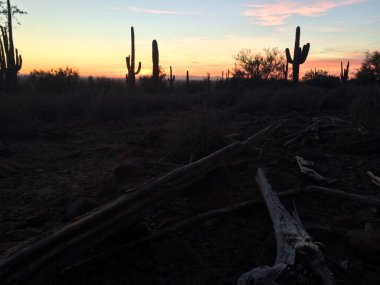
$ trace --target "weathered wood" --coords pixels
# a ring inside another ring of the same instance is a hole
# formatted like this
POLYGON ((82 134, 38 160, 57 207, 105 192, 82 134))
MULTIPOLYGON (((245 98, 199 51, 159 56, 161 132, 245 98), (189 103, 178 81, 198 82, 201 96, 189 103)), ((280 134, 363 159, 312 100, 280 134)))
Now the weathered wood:
MULTIPOLYGON (((123 245, 107 250, 96 255, 88 258, 75 265, 75 267, 83 266, 84 264, 96 262, 124 252, 136 247, 147 242, 158 239, 170 233, 181 230, 188 227, 193 225, 215 217, 227 214, 251 207, 251 206, 262 205, 264 201, 260 200, 251 200, 243 202, 227 207, 213 210, 190 218, 179 222, 141 238, 128 244, 123 245)), ((284 198, 293 197, 300 194, 300 191, 290 190, 285 192, 279 193, 278 196, 284 198)))
POLYGON ((370 171, 367 171, 367 174, 370 178, 372 183, 379 187, 380 187, 380 177, 379 177, 375 175, 370 171))
POLYGON ((113 235, 122 229, 132 225, 137 221, 141 219, 161 203, 180 193, 194 182, 204 177, 213 170, 228 163, 236 153, 249 146, 256 139, 284 121, 277 121, 252 136, 245 141, 234 143, 204 158, 173 171, 148 184, 142 185, 140 189, 130 194, 125 194, 114 201, 94 210, 57 231, 45 234, 25 243, 21 249, 4 260, 0 261, 0 276, 1 284, 27 284, 32 285, 49 284, 56 273, 72 263, 97 244, 113 235))
POLYGON ((277 254, 275 264, 273 267, 264 266, 256 268, 242 275, 238 281, 238 285, 261 285, 294 284, 296 280, 301 281, 302 284, 309 284, 317 280, 324 285, 335 285, 336 283, 331 273, 325 264, 324 258, 319 249, 318 245, 314 243, 302 224, 300 218, 295 210, 292 217, 281 203, 278 198, 277 194, 273 191, 262 169, 257 170, 256 180, 266 204, 273 223, 277 244, 277 254))
POLYGON ((297 156, 296 155, 296 160, 299 166, 301 173, 312 180, 323 185, 328 185, 332 184, 337 181, 336 180, 324 177, 317 172, 313 169, 308 166, 310 166, 314 165, 314 163, 310 161, 308 161, 301 157, 297 156))
POLYGON ((349 193, 339 190, 312 185, 305 187, 306 190, 316 193, 321 194, 332 196, 344 199, 348 201, 375 207, 380 209, 380 200, 375 198, 351 193, 349 193))

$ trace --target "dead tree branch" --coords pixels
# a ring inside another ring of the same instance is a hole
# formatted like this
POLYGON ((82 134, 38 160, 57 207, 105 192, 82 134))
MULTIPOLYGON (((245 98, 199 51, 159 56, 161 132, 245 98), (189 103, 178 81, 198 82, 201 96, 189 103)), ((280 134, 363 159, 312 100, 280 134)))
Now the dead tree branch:
POLYGON ((314 243, 302 224, 297 212, 294 212, 292 217, 279 200, 277 195, 272 189, 262 169, 257 170, 256 180, 266 204, 273 223, 277 244, 277 255, 275 265, 271 267, 265 266, 256 268, 242 275, 238 281, 238 285, 261 285, 294 284, 296 280, 298 281, 302 280, 303 284, 310 284, 314 281, 319 280, 320 284, 327 285, 335 285, 336 283, 332 274, 326 266, 323 256, 319 249, 318 245, 314 243))
POLYGON ((366 205, 375 207, 380 209, 380 200, 375 198, 365 196, 351 193, 349 193, 339 190, 312 185, 310 186, 305 187, 305 189, 314 193, 322 194, 340 198, 353 202, 366 205))

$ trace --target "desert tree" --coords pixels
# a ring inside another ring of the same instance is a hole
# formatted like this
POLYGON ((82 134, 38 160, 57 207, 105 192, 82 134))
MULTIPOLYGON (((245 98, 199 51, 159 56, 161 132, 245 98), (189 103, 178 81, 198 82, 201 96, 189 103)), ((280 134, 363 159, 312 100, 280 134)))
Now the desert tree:
POLYGON ((364 60, 363 61, 360 68, 357 72, 356 74, 356 78, 360 81, 367 82, 374 82, 379 80, 380 74, 380 51, 376 51, 370 52, 371 51, 366 51, 364 60))
POLYGON ((284 64, 286 64, 286 60, 283 52, 282 52, 277 48, 265 48, 263 53, 253 53, 251 49, 243 49, 234 57, 235 61, 234 72, 233 72, 235 77, 258 80, 277 79, 283 78, 283 73, 282 69, 284 64))

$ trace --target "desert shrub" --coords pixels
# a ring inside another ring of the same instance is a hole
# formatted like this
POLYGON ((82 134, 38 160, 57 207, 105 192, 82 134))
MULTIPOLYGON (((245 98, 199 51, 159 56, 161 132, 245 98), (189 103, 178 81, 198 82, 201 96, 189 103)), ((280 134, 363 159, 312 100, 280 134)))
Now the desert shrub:
POLYGON ((79 75, 78 71, 72 68, 66 67, 65 69, 61 68, 56 69, 52 69, 48 71, 38 70, 34 70, 30 73, 29 78, 29 87, 38 92, 46 92, 61 93, 65 92, 70 91, 78 87, 79 81, 79 75))
POLYGON ((175 133, 171 139, 170 143, 168 145, 172 157, 181 161, 197 160, 221 148, 226 144, 222 132, 222 126, 223 124, 220 117, 207 111, 201 111, 191 115, 182 121, 178 123, 175 129, 175 133))
POLYGON ((366 128, 375 130, 378 132, 380 129, 380 100, 379 96, 375 87, 357 87, 356 89, 350 90, 348 96, 352 97, 352 104, 350 108, 352 114, 355 122, 360 125, 366 128))
POLYGON ((307 72, 306 72, 302 79, 303 80, 303 84, 307 85, 311 85, 326 88, 332 88, 336 87, 340 85, 340 81, 339 77, 334 76, 330 75, 328 71, 322 70, 317 70, 315 71, 311 70, 307 72))

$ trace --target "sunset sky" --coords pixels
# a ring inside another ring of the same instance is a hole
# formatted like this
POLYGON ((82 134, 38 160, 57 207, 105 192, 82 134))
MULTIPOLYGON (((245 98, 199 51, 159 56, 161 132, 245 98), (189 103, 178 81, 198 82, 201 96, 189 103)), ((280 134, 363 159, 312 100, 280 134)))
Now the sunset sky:
POLYGON ((187 69, 192 75, 205 76, 208 71, 213 76, 219 76, 222 70, 232 69, 234 62, 233 56, 244 48, 250 48, 256 53, 267 47, 277 47, 283 51, 288 46, 293 53, 296 26, 301 26, 301 44, 311 43, 311 48, 307 61, 301 68, 301 73, 313 68, 328 70, 333 74, 337 74, 340 69, 340 61, 351 60, 351 72, 359 66, 366 50, 380 50, 380 0, 274 0, 264 1, 236 0, 232 1, 218 0, 106 0, 12 0, 13 4, 29 13, 18 17, 21 25, 15 25, 15 44, 23 56, 24 62, 21 73, 27 74, 34 69, 46 69, 69 66, 77 68, 82 76, 88 75, 114 77, 124 77, 126 72, 125 57, 130 54, 130 27, 134 25, 136 40, 136 60, 142 62, 142 74, 151 73, 151 43, 154 38, 158 41, 160 53, 160 63, 168 73, 170 64, 176 76, 183 76, 187 69))

